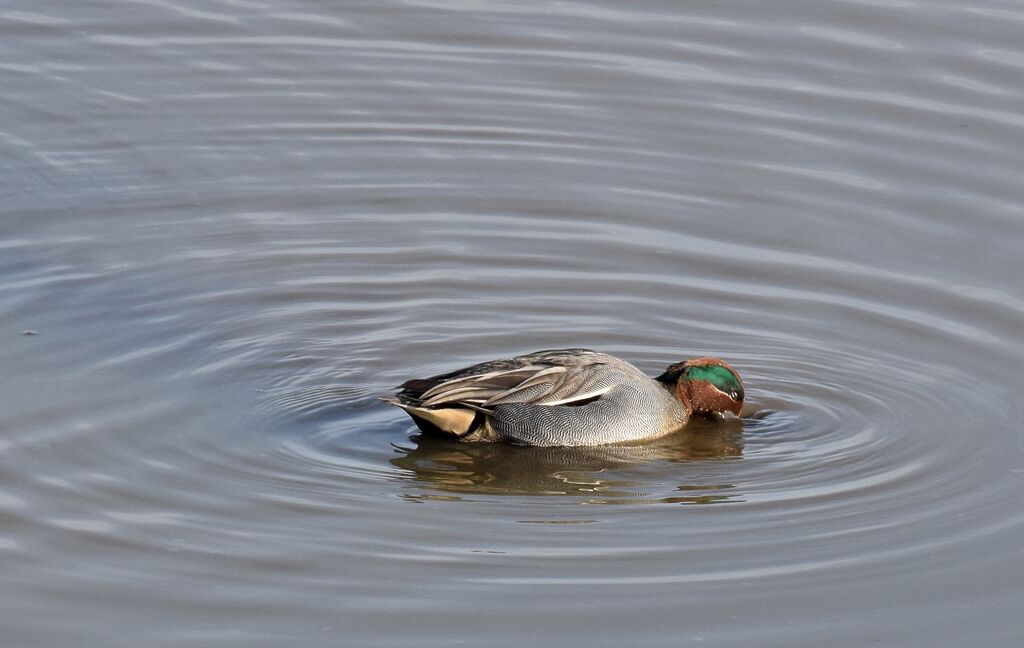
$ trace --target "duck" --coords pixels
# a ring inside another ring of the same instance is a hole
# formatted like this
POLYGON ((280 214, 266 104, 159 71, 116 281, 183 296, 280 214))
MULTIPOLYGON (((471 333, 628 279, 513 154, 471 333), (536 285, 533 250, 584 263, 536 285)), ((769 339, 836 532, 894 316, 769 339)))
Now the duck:
POLYGON ((670 364, 663 373, 653 378, 625 360, 590 349, 574 348, 540 351, 505 359, 491 360, 427 378, 412 378, 399 386, 396 395, 381 399, 405 411, 424 434, 466 442, 500 442, 529 446, 595 446, 643 441, 665 436, 685 427, 693 416, 717 418, 741 414, 744 400, 744 384, 736 371, 723 360, 708 355, 670 364))

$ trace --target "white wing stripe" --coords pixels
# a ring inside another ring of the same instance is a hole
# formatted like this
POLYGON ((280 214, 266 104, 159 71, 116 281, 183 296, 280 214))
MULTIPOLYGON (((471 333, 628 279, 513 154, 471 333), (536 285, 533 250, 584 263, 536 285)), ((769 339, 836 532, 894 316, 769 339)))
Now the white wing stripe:
POLYGON ((601 396, 610 391, 614 387, 610 385, 600 389, 580 394, 574 394, 573 396, 556 401, 540 403, 545 406, 563 405, 578 401, 596 398, 601 396))
POLYGON ((557 366, 545 369, 532 376, 515 387, 497 395, 484 403, 484 406, 491 404, 495 401, 502 400, 531 389, 536 386, 547 383, 552 387, 556 384, 557 380, 549 377, 555 374, 566 374, 566 368, 557 366))

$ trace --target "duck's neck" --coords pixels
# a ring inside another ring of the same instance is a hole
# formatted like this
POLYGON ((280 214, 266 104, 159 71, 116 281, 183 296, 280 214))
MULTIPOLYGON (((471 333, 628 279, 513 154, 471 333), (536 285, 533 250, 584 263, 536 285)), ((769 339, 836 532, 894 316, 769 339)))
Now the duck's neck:
POLYGON ((688 416, 695 412, 695 399, 696 395, 693 388, 693 382, 681 380, 674 386, 672 390, 675 397, 686 411, 688 416))
POLYGON ((678 425, 685 425, 689 418, 692 412, 691 406, 688 395, 681 397, 677 390, 675 385, 669 385, 662 382, 660 386, 664 388, 666 406, 674 412, 675 416, 678 420, 678 425))

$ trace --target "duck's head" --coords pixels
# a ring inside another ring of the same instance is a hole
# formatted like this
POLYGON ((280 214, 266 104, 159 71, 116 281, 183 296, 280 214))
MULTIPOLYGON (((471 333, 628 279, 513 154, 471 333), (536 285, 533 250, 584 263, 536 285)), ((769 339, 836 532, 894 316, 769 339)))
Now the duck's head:
POLYGON ((702 415, 713 416, 729 412, 740 416, 744 399, 744 391, 743 384, 738 374, 725 361, 712 357, 699 357, 671 365, 666 370, 657 380, 672 388, 675 395, 690 412, 702 415))

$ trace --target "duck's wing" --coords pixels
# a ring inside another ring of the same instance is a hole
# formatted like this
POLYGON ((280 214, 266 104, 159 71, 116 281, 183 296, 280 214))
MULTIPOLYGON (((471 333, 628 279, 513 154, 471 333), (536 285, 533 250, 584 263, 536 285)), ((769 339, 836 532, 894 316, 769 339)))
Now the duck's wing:
POLYGON ((430 378, 410 380, 403 384, 397 398, 400 402, 420 408, 442 408, 461 407, 486 412, 495 405, 511 403, 527 403, 537 405, 578 405, 598 399, 617 385, 612 364, 615 360, 604 354, 584 349, 567 349, 554 351, 544 351, 508 359, 487 362, 430 378))

